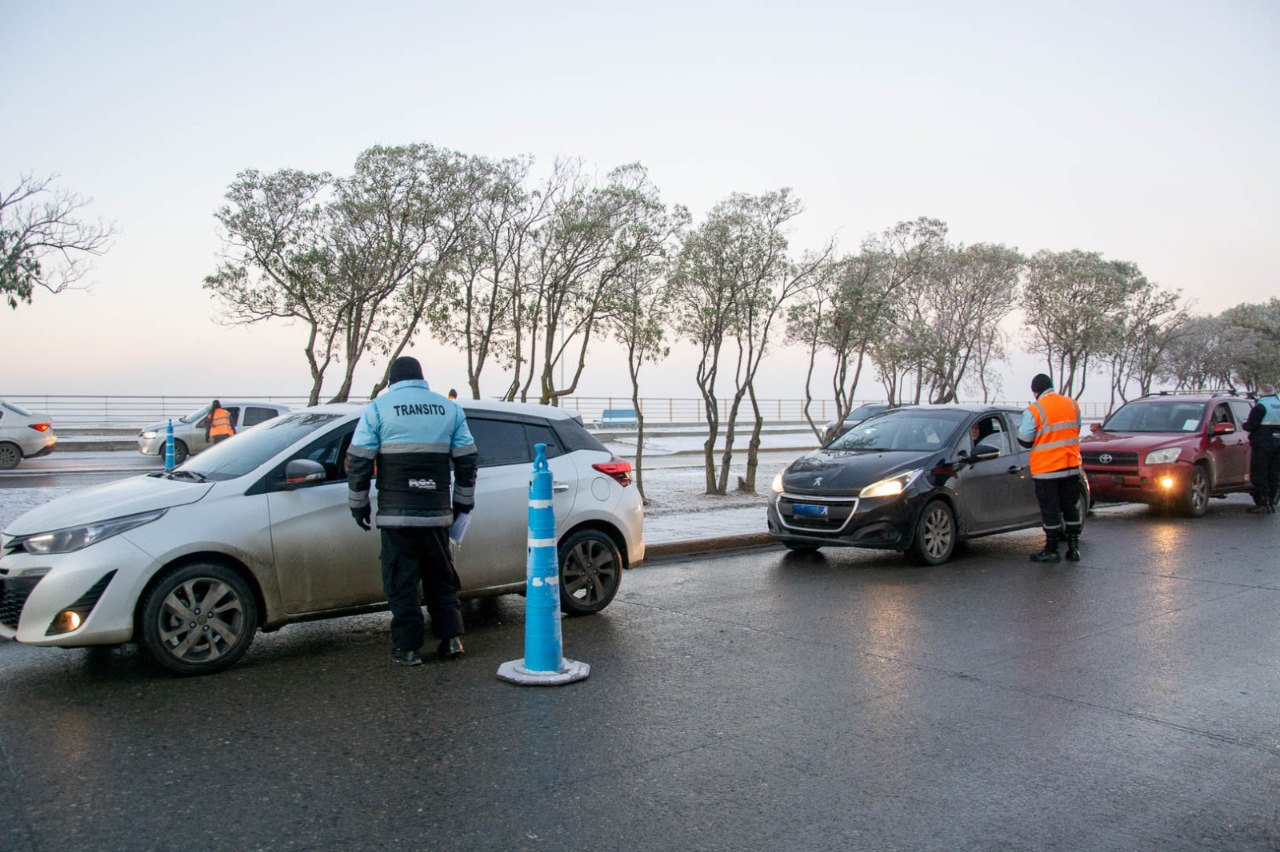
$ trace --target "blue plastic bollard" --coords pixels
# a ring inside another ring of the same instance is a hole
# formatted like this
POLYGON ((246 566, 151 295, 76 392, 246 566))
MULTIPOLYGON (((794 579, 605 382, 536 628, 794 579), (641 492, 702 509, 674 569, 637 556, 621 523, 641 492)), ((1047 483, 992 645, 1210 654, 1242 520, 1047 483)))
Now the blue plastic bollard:
POLYGON ((546 460, 546 444, 536 444, 529 498, 526 597, 525 658, 501 665, 498 672, 498 678, 523 685, 557 685, 586 678, 591 670, 588 664, 563 658, 562 647, 558 555, 553 497, 553 478, 546 460))
POLYGON ((174 445, 174 435, 173 430, 172 421, 170 418, 167 425, 165 441, 164 468, 167 471, 171 471, 175 468, 174 445))

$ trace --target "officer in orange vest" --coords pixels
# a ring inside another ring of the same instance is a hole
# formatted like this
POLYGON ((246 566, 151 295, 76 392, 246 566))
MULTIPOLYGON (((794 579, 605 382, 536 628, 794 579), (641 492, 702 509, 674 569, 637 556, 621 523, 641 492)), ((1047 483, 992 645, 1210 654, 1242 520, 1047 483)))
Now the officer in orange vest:
POLYGON ((206 424, 206 442, 219 443, 235 434, 231 421, 231 416, 229 412, 222 408, 219 400, 214 399, 211 404, 210 411, 206 424))
POLYGON ((1050 376, 1039 374, 1032 380, 1031 388, 1037 399, 1024 412, 1018 432, 1019 443, 1031 449, 1030 467, 1041 512, 1046 541, 1044 549, 1031 555, 1032 562, 1060 563, 1059 544, 1064 535, 1067 541, 1067 560, 1080 561, 1079 539, 1082 526, 1080 499, 1082 495, 1079 441, 1081 414, 1079 405, 1073 398, 1055 393, 1050 376))

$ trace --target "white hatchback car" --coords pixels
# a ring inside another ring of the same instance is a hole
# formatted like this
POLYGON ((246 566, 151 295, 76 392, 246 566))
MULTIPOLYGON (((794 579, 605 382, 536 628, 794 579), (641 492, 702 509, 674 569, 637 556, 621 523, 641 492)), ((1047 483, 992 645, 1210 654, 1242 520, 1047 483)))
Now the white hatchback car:
POLYGON ((34 414, 13 403, 0 400, 0 470, 14 469, 25 458, 34 458, 46 455, 53 451, 58 441, 49 418, 34 414))
MULTIPOLYGON (((210 406, 206 405, 174 421, 174 455, 176 464, 182 464, 188 456, 201 452, 213 444, 205 438, 210 406)), ((232 425, 236 433, 274 418, 291 410, 289 406, 274 403, 237 400, 224 400, 221 405, 229 413, 232 425)), ((138 449, 143 454, 164 457, 168 420, 146 425, 138 434, 138 449)))
MULTIPOLYGON (((183 674, 203 674, 227 668, 246 652, 257 629, 273 630, 291 622, 385 608, 379 561, 380 535, 359 529, 349 514, 344 458, 363 406, 336 403, 288 413, 211 448, 170 472, 129 478, 48 502, 14 521, 0 537, 0 635, 28 644, 71 647, 140 641, 162 666, 183 674)), ((480 455, 474 521, 456 556, 465 597, 522 592, 526 573, 527 503, 534 443, 545 443, 554 482, 562 609, 569 614, 599 613, 616 595, 623 569, 640 564, 645 552, 641 499, 630 483, 630 463, 616 460, 574 417, 561 409, 535 405, 467 401, 463 404, 480 455)))

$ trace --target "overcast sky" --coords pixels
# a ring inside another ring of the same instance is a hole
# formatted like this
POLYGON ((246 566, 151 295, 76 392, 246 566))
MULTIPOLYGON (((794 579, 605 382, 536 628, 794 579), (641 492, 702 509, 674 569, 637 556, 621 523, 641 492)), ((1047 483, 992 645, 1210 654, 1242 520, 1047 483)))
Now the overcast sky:
MULTIPOLYGON (((646 164, 666 197, 699 213, 730 192, 792 187, 807 204, 793 237, 802 249, 835 234, 845 249, 895 221, 927 215, 948 221, 954 240, 1002 242, 1022 250, 1083 248, 1138 263, 1149 277, 1184 291, 1203 313, 1280 294, 1276 255, 1280 201, 1280 4, 1270 2, 873 3, 273 3, 76 3, 3 0, 0 33, 0 181, 11 185, 18 172, 59 173, 61 185, 93 197, 93 213, 117 222, 121 233, 97 267, 92 292, 47 297, 0 316, 0 393, 305 393, 308 383, 300 329, 282 325, 246 331, 219 326, 201 280, 213 270, 219 244, 212 214, 238 170, 290 167, 343 172, 368 145, 421 141, 487 155, 581 156, 603 169, 634 160, 646 164)), ((415 347, 434 385, 466 385, 462 359, 423 336, 415 347)), ((763 397, 797 397, 802 357, 781 352, 761 380, 763 397)), ((679 357, 651 372, 653 396, 694 396, 689 360, 679 357)), ((584 380, 583 394, 626 393, 625 371, 602 353, 584 380)), ((1018 400, 1033 362, 1019 357, 1009 375, 1018 400)), ((371 367, 358 374, 358 391, 373 383, 371 367)), ((859 396, 881 395, 869 379, 859 396)))

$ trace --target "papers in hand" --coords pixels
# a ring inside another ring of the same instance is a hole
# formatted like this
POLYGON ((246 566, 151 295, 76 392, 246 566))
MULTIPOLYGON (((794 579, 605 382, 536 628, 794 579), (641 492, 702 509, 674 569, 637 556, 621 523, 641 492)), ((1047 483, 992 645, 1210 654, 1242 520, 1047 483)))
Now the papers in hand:
POLYGON ((450 541, 456 545, 460 545, 467 530, 470 522, 471 517, 471 513, 463 513, 458 516, 450 527, 448 533, 450 541))

